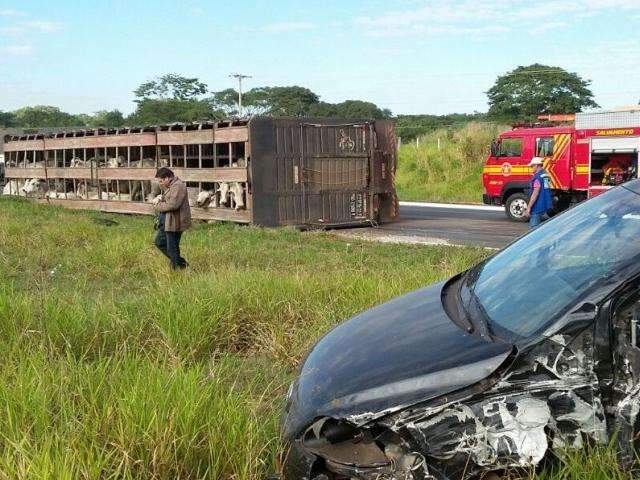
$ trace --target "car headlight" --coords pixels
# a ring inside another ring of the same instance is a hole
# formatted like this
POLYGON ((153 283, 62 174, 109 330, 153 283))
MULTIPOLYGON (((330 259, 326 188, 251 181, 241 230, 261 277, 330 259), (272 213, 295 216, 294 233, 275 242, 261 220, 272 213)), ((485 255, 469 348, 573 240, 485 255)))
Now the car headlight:
POLYGON ((370 432, 356 428, 347 422, 334 420, 329 418, 322 418, 310 426, 305 432, 302 439, 302 444, 306 449, 336 466, 356 466, 360 468, 368 468, 375 469, 389 466, 391 462, 378 445, 370 432))
POLYGON ((373 478, 385 478, 389 475, 400 474, 401 478, 414 479, 412 472, 421 469, 425 478, 430 478, 424 457, 420 453, 407 451, 407 447, 397 434, 383 427, 375 425, 359 428, 345 421, 328 418, 321 418, 306 429, 301 439, 301 443, 305 449, 324 460, 325 466, 331 472, 349 477, 356 476, 365 473, 373 478))

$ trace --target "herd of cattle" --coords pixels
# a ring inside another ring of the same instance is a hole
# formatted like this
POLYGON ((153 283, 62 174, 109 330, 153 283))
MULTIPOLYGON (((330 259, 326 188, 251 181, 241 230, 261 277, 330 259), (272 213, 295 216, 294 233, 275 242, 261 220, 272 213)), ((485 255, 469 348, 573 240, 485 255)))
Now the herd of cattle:
MULTIPOLYGON (((156 180, 110 180, 57 178, 53 179, 31 178, 27 179, 9 179, 3 189, 3 195, 15 195, 39 198, 48 198, 90 200, 111 200, 152 202, 161 192, 159 184, 156 180)), ((220 182, 208 184, 211 188, 203 189, 187 185, 190 205, 205 208, 232 208, 239 210, 246 208, 246 188, 242 182, 220 182)), ((123 156, 112 158, 96 157, 85 160, 74 157, 63 166, 71 168, 90 168, 96 165, 100 168, 152 168, 168 165, 169 161, 160 158, 157 165, 155 159, 146 158, 125 164, 123 156)), ((28 168, 45 168, 44 161, 28 163, 28 168)), ((241 165, 237 163, 232 164, 233 167, 244 166, 244 159, 240 159, 241 165)), ((10 168, 24 165, 7 164, 10 168)))

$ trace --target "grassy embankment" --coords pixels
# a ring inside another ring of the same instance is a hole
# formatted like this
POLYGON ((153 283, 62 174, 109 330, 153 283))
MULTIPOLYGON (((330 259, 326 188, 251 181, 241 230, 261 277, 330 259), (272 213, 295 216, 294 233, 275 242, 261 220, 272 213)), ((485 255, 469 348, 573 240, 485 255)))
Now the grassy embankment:
POLYGON ((194 267, 188 272, 168 273, 166 262, 152 245, 151 218, 71 211, 0 197, 0 469, 0 478, 165 478, 256 479, 275 470, 280 402, 299 361, 310 345, 339 320, 399 294, 460 271, 486 253, 477 249, 384 245, 338 240, 327 234, 222 225, 198 225, 185 236, 184 254, 194 267), (119 225, 106 226, 93 221, 97 218, 113 218, 119 225))
POLYGON ((415 200, 447 202, 482 203, 482 169, 488 153, 491 142, 500 132, 510 127, 487 123, 472 122, 462 127, 436 130, 419 138, 419 147, 414 140, 403 144, 400 148, 396 181, 397 191, 401 200, 415 200), (440 139, 440 149, 438 149, 438 139, 440 139))
MULTIPOLYGON (((152 248, 151 218, 70 211, 0 197, 0 479, 163 479, 167 478, 258 479, 275 470, 279 452, 278 423, 282 397, 300 359, 311 344, 340 319, 399 294, 458 272, 486 254, 470 248, 382 245, 339 240, 328 234, 221 225, 198 225, 185 236, 184 253, 194 267, 188 272, 169 273, 164 259, 152 248), (107 226, 94 221, 107 217, 119 224, 107 226)), ((579 453, 541 477, 548 480, 631 478, 617 469, 610 451, 598 451, 590 455, 579 453)))

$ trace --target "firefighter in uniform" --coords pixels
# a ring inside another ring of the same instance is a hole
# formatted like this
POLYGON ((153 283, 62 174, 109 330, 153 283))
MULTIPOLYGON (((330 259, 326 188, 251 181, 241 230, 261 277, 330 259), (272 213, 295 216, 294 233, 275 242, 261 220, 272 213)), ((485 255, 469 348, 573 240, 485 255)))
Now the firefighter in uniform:
POLYGON ((530 195, 527 208, 525 212, 525 217, 529 217, 529 228, 534 228, 545 220, 547 212, 552 208, 553 204, 550 186, 550 178, 543 167, 543 159, 539 157, 533 157, 529 164, 533 169, 533 175, 530 182, 530 195))

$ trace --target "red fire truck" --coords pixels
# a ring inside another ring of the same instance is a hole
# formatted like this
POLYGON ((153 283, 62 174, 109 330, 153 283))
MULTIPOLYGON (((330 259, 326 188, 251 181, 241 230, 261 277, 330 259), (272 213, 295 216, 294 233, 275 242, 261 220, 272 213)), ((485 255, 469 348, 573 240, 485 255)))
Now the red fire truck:
POLYGON ((544 167, 552 182, 555 211, 566 209, 572 204, 594 196, 618 184, 638 176, 638 169, 640 145, 640 106, 635 109, 581 113, 569 116, 545 116, 546 124, 538 126, 518 127, 503 133, 492 143, 491 151, 483 170, 484 204, 504 205, 507 216, 514 220, 525 220, 523 215, 527 205, 529 182, 532 172, 528 164, 533 156, 543 157, 544 167))

